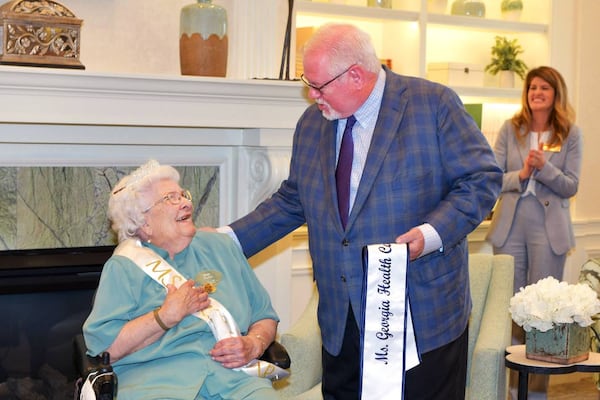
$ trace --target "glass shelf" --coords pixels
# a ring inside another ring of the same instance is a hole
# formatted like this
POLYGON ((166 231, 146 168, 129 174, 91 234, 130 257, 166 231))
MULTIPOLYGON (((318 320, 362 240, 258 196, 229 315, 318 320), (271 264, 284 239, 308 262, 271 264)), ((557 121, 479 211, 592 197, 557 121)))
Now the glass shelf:
POLYGON ((402 10, 350 5, 304 1, 301 0, 296 2, 295 9, 297 13, 308 15, 328 16, 339 17, 348 17, 360 19, 381 20, 389 20, 413 22, 418 20, 420 16, 420 12, 402 10))
MULTIPOLYGON (((500 11, 500 0, 489 0, 486 5, 489 9, 486 17, 479 17, 436 13, 427 11, 427 0, 397 1, 398 8, 389 9, 373 7, 358 5, 356 1, 346 0, 346 4, 318 1, 296 0, 294 26, 308 30, 327 22, 346 22, 354 24, 370 33, 377 53, 383 60, 389 61, 394 71, 403 75, 427 77, 427 66, 432 63, 461 63, 477 65, 483 68, 490 62, 490 49, 494 44, 495 36, 506 36, 510 39, 516 38, 524 49, 523 60, 529 67, 550 62, 550 17, 553 4, 551 0, 530 0, 519 21, 504 20, 500 11)), ((522 82, 519 78, 515 89, 494 87, 495 78, 486 73, 481 87, 452 87, 462 98, 472 102, 506 104, 520 104, 522 82)), ((300 52, 295 64, 301 69, 300 52)), ((452 1, 448 0, 448 9, 452 1)))
POLYGON ((429 14, 427 20, 429 24, 445 25, 449 27, 465 29, 491 30, 505 32, 518 32, 547 33, 549 28, 547 24, 524 22, 518 22, 496 19, 462 16, 435 14, 429 14))

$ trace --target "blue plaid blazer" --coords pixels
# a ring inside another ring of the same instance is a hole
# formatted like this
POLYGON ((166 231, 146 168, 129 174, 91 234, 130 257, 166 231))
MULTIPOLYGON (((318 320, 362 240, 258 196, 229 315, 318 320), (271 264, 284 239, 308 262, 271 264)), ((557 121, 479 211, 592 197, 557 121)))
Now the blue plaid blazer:
POLYGON ((443 242, 443 250, 423 256, 409 264, 408 277, 409 295, 419 350, 424 353, 455 340, 466 328, 471 308, 466 237, 489 213, 495 202, 502 183, 502 172, 487 141, 454 92, 444 86, 421 79, 398 75, 386 69, 386 83, 381 107, 354 205, 344 231, 339 217, 335 185, 335 151, 336 121, 327 121, 315 105, 309 106, 298 122, 295 130, 289 176, 274 195, 259 205, 253 212, 231 224, 247 256, 252 255, 303 224, 307 223, 314 276, 320 295, 318 314, 324 347, 331 354, 338 354, 341 347, 347 315, 351 308, 358 322, 364 314, 361 294, 363 282, 362 250, 365 245, 394 242, 397 236, 422 223, 430 223, 438 232, 443 242))

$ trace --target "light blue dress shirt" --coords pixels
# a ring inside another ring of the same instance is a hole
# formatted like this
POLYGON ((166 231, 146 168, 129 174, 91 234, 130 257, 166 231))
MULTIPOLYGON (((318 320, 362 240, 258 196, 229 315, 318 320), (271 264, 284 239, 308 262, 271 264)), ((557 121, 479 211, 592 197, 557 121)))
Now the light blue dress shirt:
MULTIPOLYGON (((366 162, 367 157, 381 105, 385 83, 385 71, 381 69, 377 81, 370 95, 360 108, 354 113, 357 123, 354 125, 352 133, 354 145, 354 156, 353 160, 350 187, 350 212, 351 212, 356 196, 358 188, 366 162)), ((442 242, 440 236, 430 224, 425 223, 418 227, 424 235, 424 248, 421 256, 425 255, 437 250, 442 251, 442 242)), ((341 141, 346 123, 345 119, 342 123, 338 123, 337 129, 336 150, 339 157, 341 141)))

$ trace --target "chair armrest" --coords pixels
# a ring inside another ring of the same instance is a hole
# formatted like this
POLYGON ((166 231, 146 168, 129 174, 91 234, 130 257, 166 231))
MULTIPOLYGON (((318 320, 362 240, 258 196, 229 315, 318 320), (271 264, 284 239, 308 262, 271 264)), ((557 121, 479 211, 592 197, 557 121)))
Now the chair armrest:
POLYGON ((267 348, 263 354, 259 359, 270 363, 279 367, 283 369, 289 369, 291 364, 290 357, 285 347, 280 343, 274 340, 267 348))
MULTIPOLYGON (((321 362, 322 352, 321 336, 316 314, 317 314, 318 295, 316 288, 301 316, 288 331, 281 335, 279 340, 289 353, 291 358, 290 376, 274 385, 280 394, 285 398, 289 398, 297 395, 301 396, 305 394, 304 392, 313 388, 321 382, 322 368, 321 362)), ((316 393, 320 393, 319 389, 316 393)))
POLYGON ((118 380, 116 375, 113 371, 110 361, 110 356, 108 352, 104 352, 100 355, 96 356, 88 356, 84 338, 82 334, 77 334, 74 339, 74 361, 77 372, 79 376, 76 383, 76 398, 79 398, 84 385, 88 379, 93 383, 92 388, 95 393, 95 398, 101 400, 111 400, 115 397, 117 392, 118 380))
MULTIPOLYGON (((82 377, 86 378, 89 374, 98 370, 102 362, 102 356, 89 356, 87 353, 87 349, 84 338, 82 334, 77 334, 74 339, 74 361, 77 373, 82 377)), ((110 360, 108 360, 108 364, 110 364, 110 360)))
POLYGON ((495 255, 493 270, 482 319, 480 331, 475 344, 471 362, 471 374, 470 379, 471 399, 485 400, 484 393, 494 393, 489 399, 498 399, 506 397, 506 370, 504 362, 506 348, 510 343, 512 323, 508 309, 509 303, 513 293, 514 267, 510 258, 505 260, 495 255))

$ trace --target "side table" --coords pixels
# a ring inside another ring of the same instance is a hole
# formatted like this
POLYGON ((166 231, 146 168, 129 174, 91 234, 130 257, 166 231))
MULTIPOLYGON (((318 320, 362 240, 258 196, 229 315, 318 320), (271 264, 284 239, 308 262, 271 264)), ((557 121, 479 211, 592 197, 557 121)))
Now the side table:
POLYGON ((518 400, 527 400, 528 394, 528 377, 529 373, 552 375, 555 374, 566 374, 576 372, 600 372, 600 353, 590 352, 587 360, 571 364, 562 364, 545 362, 526 358, 525 349, 525 345, 513 345, 506 348, 505 366, 509 368, 518 371, 519 380, 518 381, 518 400))

